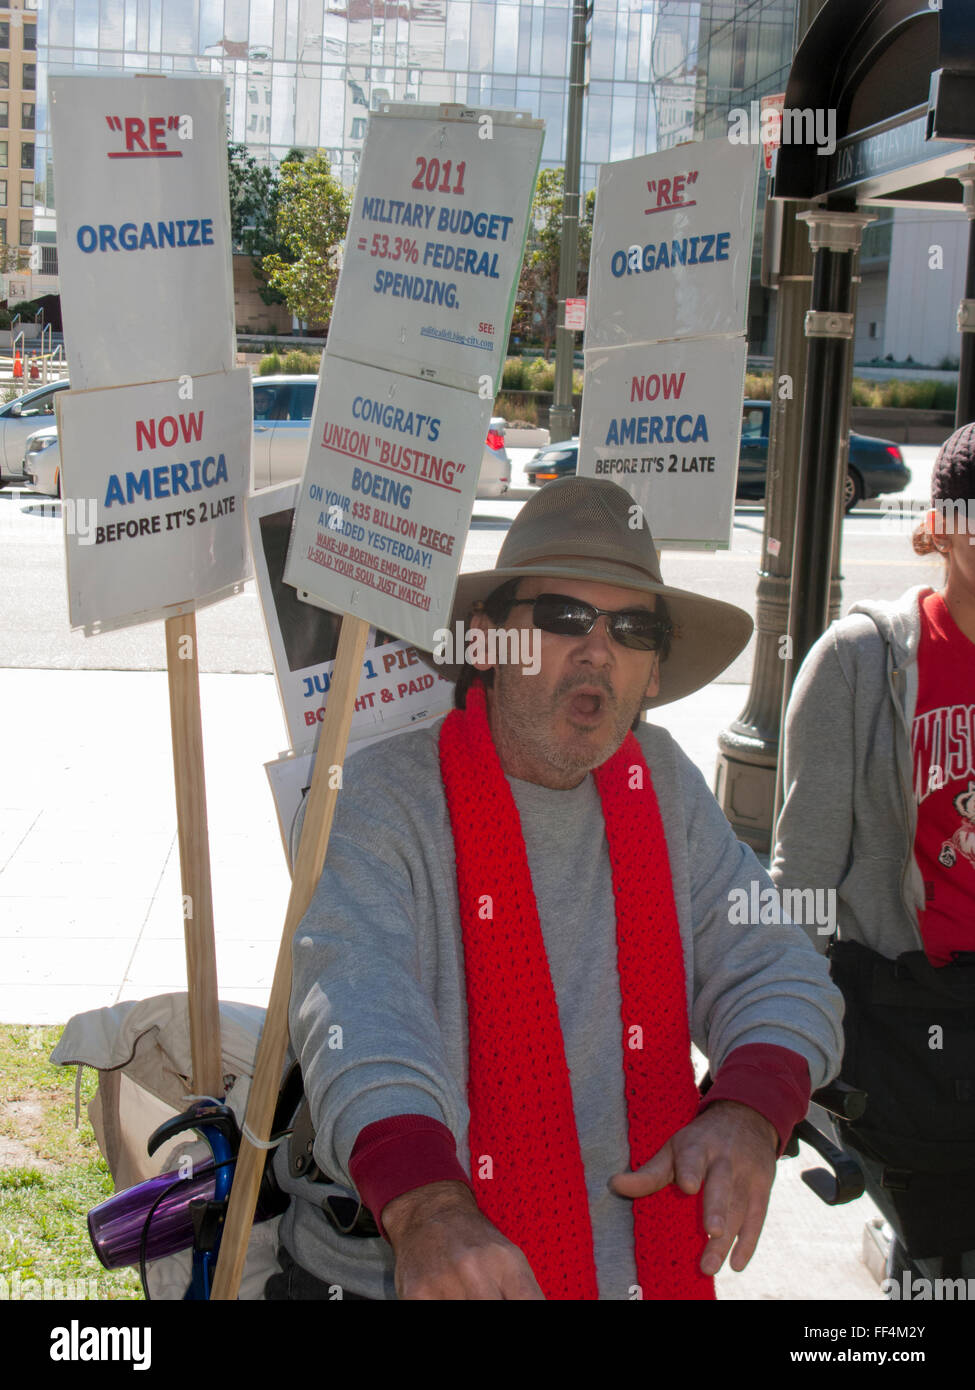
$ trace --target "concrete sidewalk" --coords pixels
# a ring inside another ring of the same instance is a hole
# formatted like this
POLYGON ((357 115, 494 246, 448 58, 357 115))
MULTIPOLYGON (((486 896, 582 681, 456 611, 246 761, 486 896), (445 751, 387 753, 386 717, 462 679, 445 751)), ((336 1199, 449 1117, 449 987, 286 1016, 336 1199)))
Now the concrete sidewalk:
MULTIPOLYGON (((5 726, 5 772, 0 799, 0 1021, 38 1024, 65 1022, 73 1013, 186 987, 166 673, 1 669, 0 700, 5 726)), ((266 1004, 290 883, 264 766, 288 745, 274 681, 270 675, 203 675, 201 681, 218 977, 221 997, 266 1004)), ((800 1182, 800 1171, 813 1165, 805 1154, 781 1162, 760 1252, 746 1272, 719 1275, 719 1296, 726 1299, 881 1299, 879 1287, 859 1259, 864 1223, 877 1213, 868 1199, 829 1210, 800 1182)), ((744 707, 746 686, 717 684, 656 713, 712 784, 717 734, 744 707)))

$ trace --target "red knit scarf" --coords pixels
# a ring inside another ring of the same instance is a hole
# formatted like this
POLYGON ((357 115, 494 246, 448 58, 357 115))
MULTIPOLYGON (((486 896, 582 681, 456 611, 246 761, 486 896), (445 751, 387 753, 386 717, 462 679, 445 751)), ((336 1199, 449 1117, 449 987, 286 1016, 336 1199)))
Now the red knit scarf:
MULTIPOLYGON (((468 1011, 471 1178, 479 1208, 525 1254, 547 1299, 595 1299, 598 1295, 588 1199, 561 1028, 517 808, 494 747, 482 685, 472 685, 463 711, 455 710, 444 721, 439 744, 441 769, 455 844, 468 1011)), ((638 1168, 698 1112, 699 1099, 691 1062, 683 957, 664 832, 650 774, 635 737, 629 732, 618 751, 593 773, 602 804, 616 907, 617 958, 622 1002, 622 1059, 631 1167, 638 1168)), ((637 1275, 644 1299, 713 1299, 713 1280, 700 1274, 699 1263, 706 1241, 698 1197, 688 1197, 673 1184, 657 1194, 632 1201, 637 1275)), ((590 1174, 594 1183, 606 1182, 611 1174, 590 1174)))

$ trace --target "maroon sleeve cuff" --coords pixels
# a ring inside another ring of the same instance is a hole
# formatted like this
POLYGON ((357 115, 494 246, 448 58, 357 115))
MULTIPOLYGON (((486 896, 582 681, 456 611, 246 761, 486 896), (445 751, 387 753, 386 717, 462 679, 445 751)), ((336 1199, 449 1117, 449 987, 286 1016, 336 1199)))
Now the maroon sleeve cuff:
POLYGON ((362 1202, 371 1212, 383 1237, 388 1240, 381 1221, 381 1212, 390 1201, 406 1192, 431 1183, 443 1181, 460 1181, 470 1188, 470 1181, 457 1157, 455 1139, 446 1125, 426 1115, 408 1114, 377 1121, 365 1127, 358 1135, 349 1162, 349 1171, 362 1202))
POLYGON ((809 1106, 811 1086, 807 1061, 801 1054, 775 1044, 747 1044, 733 1050, 723 1064, 714 1083, 702 1100, 701 1111, 717 1100, 733 1101, 749 1106, 767 1119, 778 1132, 780 1156, 796 1124, 803 1119, 809 1106))

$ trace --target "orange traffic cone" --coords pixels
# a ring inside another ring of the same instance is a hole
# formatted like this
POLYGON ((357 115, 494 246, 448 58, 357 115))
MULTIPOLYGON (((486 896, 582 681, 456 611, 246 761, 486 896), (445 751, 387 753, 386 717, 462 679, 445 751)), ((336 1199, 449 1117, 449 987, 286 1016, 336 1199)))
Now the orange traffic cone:
POLYGON ((39 368, 37 364, 36 355, 32 355, 30 362, 29 375, 30 380, 38 380, 40 376, 39 368))
POLYGON ((16 349, 12 374, 14 379, 22 379, 23 375, 23 368, 20 350, 16 349))

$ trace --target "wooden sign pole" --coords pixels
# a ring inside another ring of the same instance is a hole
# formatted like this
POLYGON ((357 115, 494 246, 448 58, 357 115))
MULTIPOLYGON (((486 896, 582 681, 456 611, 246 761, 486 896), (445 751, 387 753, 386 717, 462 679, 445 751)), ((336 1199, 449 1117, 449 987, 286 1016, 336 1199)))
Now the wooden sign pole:
MULTIPOLYGON (((265 1142, 269 1136, 288 1042, 288 1015, 292 974, 292 939, 321 878, 338 793, 330 769, 341 767, 345 754, 369 628, 368 622, 345 615, 342 621, 335 666, 319 742, 267 1013, 260 1040, 245 1120, 249 1131, 259 1142, 265 1142)), ((266 1154, 245 1136, 241 1142, 210 1300, 234 1300, 238 1295, 266 1154)))
POLYGON ((223 1097, 222 1063, 202 735, 195 612, 166 619, 165 630, 183 903, 193 1087, 196 1094, 223 1097))

